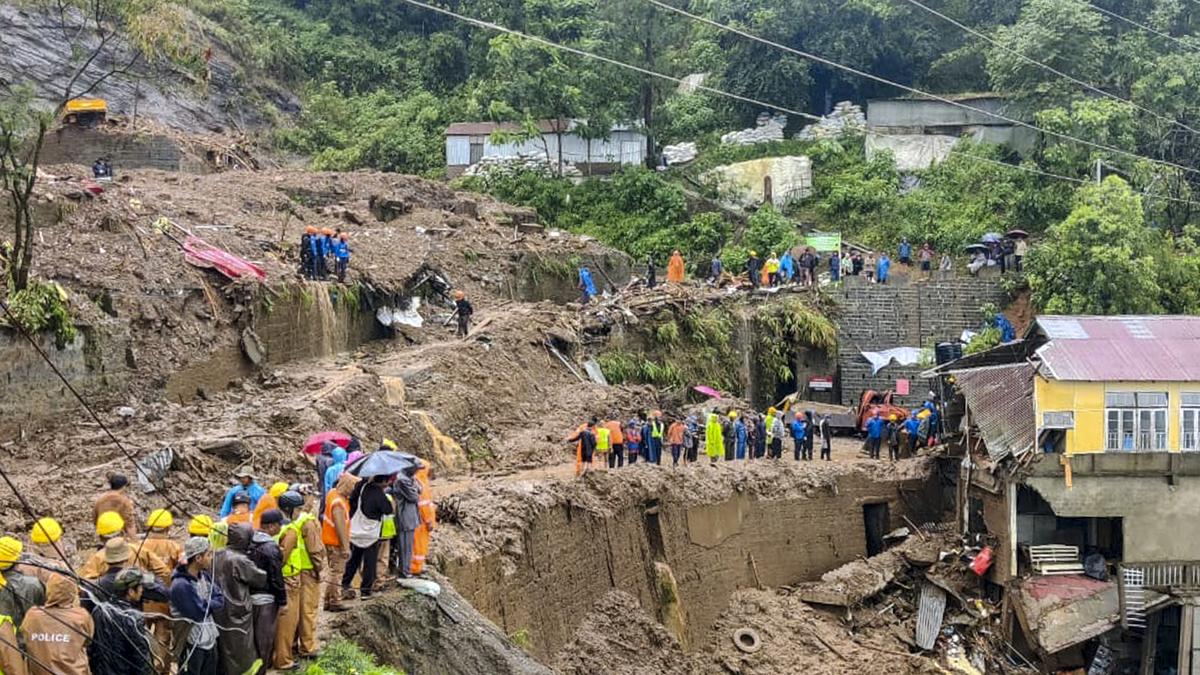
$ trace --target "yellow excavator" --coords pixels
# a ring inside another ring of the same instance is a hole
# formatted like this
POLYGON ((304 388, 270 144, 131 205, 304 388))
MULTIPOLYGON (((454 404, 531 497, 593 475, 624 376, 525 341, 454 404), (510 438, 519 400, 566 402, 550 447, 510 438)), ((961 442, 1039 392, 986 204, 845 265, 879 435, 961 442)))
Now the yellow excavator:
POLYGON ((92 98, 76 98, 67 102, 63 115, 63 124, 87 128, 101 126, 107 119, 107 103, 104 99, 92 98))

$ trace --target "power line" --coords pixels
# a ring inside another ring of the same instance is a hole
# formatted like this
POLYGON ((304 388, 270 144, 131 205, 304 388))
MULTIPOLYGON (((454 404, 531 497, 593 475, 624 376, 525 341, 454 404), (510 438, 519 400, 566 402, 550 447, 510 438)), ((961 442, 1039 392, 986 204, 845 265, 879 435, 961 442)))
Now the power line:
MULTIPOLYGON (((1017 119, 976 107, 936 94, 931 93, 881 77, 831 60, 826 58, 766 39, 743 30, 700 16, 658 0, 645 0, 651 4, 719 29, 734 33, 760 43, 780 49, 837 69, 956 107, 998 119, 1013 125, 1022 127, 1064 140, 1071 141, 1097 149, 1173 168, 1191 173, 1200 174, 1200 169, 1195 169, 1163 160, 1158 160, 1114 147, 1043 128, 1017 119)), ((417 0, 404 0, 418 5, 417 0)))
MULTIPOLYGON (((681 78, 670 76, 571 47, 489 22, 462 15, 447 9, 427 4, 418 0, 404 0, 410 4, 452 17, 477 26, 520 37, 553 48, 600 61, 655 77, 679 83, 681 78)), ((719 96, 750 103, 766 108, 815 121, 822 121, 821 117, 774 104, 742 96, 711 87, 701 86, 699 88, 719 96)), ((1087 180, 1059 175, 1028 167, 1015 165, 982 157, 966 152, 951 149, 950 152, 956 156, 1053 178, 1067 180, 1074 183, 1089 183, 1087 180)), ((1160 199, 1198 206, 1200 202, 1135 190, 1147 198, 1160 199)), ((865 133, 883 138, 890 137, 866 128, 865 133)))
POLYGON ((1084 2, 1090 8, 1120 21, 1136 27, 1142 30, 1172 41, 1191 51, 1196 51, 1197 47, 1167 33, 1165 33, 1154 28, 1088 2, 1084 2))
POLYGON ((1061 71, 1043 62, 1039 61, 1003 44, 981 32, 964 24, 953 18, 916 0, 903 0, 933 15, 938 17, 1004 51, 1101 96, 1129 105, 1160 120, 1179 126, 1195 134, 1200 134, 1198 130, 1181 122, 1176 119, 1156 112, 1127 99, 1097 87, 1061 71))

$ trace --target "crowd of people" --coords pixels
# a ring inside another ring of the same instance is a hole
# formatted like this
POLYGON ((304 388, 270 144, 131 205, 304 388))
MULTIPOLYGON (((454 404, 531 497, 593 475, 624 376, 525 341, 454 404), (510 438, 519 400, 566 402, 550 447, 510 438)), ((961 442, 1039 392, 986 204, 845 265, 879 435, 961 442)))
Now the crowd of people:
MULTIPOLYGON (((324 611, 343 611, 353 599, 372 597, 380 578, 401 579, 424 573, 430 533, 436 524, 428 463, 414 459, 394 475, 371 472, 357 439, 343 447, 328 441, 310 458, 315 470, 314 482, 277 482, 264 489, 250 470, 239 470, 215 514, 191 514, 185 528, 176 528, 177 511, 158 507, 141 519, 125 475, 109 475, 108 489, 94 499, 95 550, 76 558, 60 522, 49 517, 38 518, 24 540, 12 535, 0 537, 0 673, 7 675, 234 675, 299 668, 297 658, 317 655, 316 626, 324 597, 324 611)), ((380 450, 396 450, 386 439, 380 450)))
MULTIPOLYGON (((575 444, 577 476, 596 468, 616 469, 639 462, 662 465, 667 452, 672 466, 697 462, 702 453, 712 463, 737 460, 780 459, 789 445, 794 461, 813 461, 815 445, 820 444, 820 460, 831 461, 833 431, 830 415, 807 410, 792 412, 771 407, 765 412, 732 410, 707 412, 702 421, 697 414, 667 416, 660 410, 635 414, 625 421, 615 411, 605 419, 595 417, 580 425, 566 441, 575 444)), ((891 461, 900 459, 902 447, 912 456, 918 448, 935 443, 939 421, 937 408, 930 400, 901 419, 897 414, 885 420, 878 411, 867 418, 864 427, 868 456, 879 460, 881 446, 886 441, 891 461)))
POLYGON ((307 225, 300 241, 300 257, 301 271, 304 277, 311 280, 327 280, 330 275, 330 263, 332 262, 333 273, 339 282, 344 283, 349 265, 351 250, 348 244, 348 234, 340 229, 322 228, 307 225))

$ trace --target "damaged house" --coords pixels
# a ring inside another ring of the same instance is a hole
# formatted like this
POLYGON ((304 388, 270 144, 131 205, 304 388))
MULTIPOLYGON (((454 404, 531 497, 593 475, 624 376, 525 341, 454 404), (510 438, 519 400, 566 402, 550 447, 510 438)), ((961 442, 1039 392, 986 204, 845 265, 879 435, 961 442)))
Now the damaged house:
POLYGON ((933 369, 961 395, 964 454, 958 484, 958 502, 963 530, 993 545, 996 560, 986 577, 1004 597, 1004 627, 1012 643, 1051 669, 1089 667, 1087 672, 1200 673, 1200 646, 1196 607, 1200 600, 1200 441, 1200 316, 1042 316, 1035 320, 1023 339, 933 369))

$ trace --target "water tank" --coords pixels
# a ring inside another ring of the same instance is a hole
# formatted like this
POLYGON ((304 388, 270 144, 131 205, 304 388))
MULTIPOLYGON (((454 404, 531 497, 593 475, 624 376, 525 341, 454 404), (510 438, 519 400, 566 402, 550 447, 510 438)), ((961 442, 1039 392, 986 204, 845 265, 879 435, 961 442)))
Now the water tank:
POLYGON ((935 350, 936 365, 941 365, 958 359, 963 356, 963 347, 961 343, 957 342, 944 342, 936 345, 935 350))

